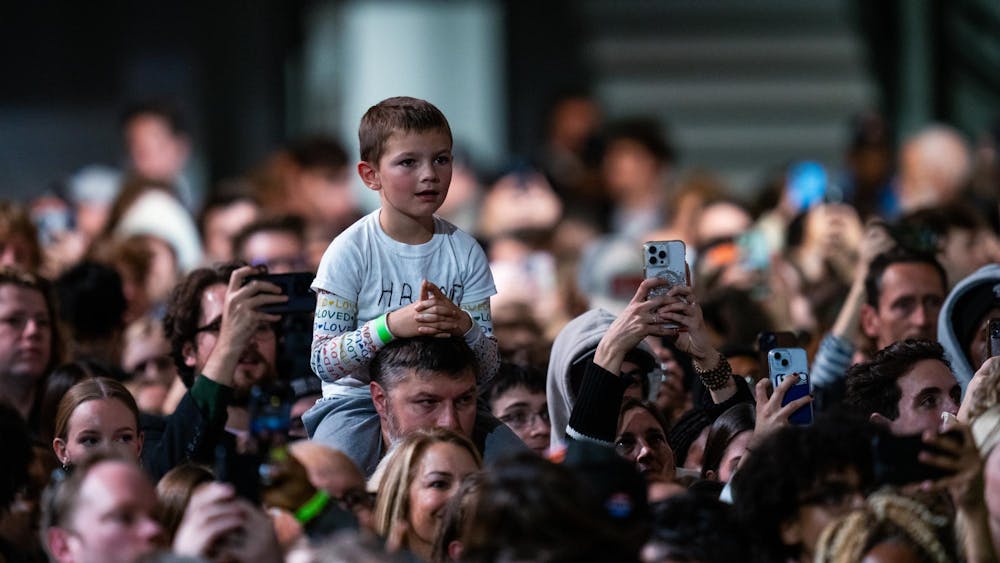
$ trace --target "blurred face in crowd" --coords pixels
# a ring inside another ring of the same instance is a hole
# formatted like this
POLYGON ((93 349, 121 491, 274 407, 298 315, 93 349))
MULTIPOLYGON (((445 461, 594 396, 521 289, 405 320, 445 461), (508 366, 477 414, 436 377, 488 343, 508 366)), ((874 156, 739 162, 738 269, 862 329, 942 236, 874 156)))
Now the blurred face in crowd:
POLYGON ((153 114, 140 114, 130 120, 125 127, 125 135, 128 154, 136 171, 143 176, 160 180, 173 181, 180 175, 189 154, 189 145, 185 136, 174 133, 165 119, 153 114))
POLYGON ((938 260, 945 269, 951 286, 963 279, 991 261, 986 246, 980 239, 979 233, 973 229, 953 229, 949 230, 937 255, 938 260))
POLYGON ((371 386, 373 401, 381 419, 383 435, 388 444, 396 441, 415 429, 439 427, 449 429, 471 438, 476 412, 476 385, 474 373, 470 370, 456 378, 451 375, 411 370, 407 376, 387 389, 373 382, 371 386))
POLYGON ((544 454, 549 447, 551 426, 549 419, 547 400, 544 392, 533 392, 523 386, 517 386, 510 389, 492 401, 491 409, 494 415, 512 429, 528 447, 540 454, 544 454))
POLYGON ((825 527, 838 518, 863 505, 864 497, 860 490, 860 479, 856 471, 852 468, 842 472, 836 472, 819 479, 813 489, 800 496, 798 500, 799 508, 796 517, 782 523, 781 528, 782 541, 788 546, 801 546, 803 553, 802 561, 811 561, 820 536, 825 527))
POLYGON ((889 422, 889 428, 895 434, 903 435, 921 433, 927 431, 937 431, 941 425, 941 416, 943 412, 957 414, 961 398, 961 388, 947 365, 937 360, 928 359, 917 362, 906 375, 899 378, 896 383, 902 393, 898 404, 899 416, 894 420, 889 422))
MULTIPOLYGON (((240 404, 247 398, 246 394, 255 383, 274 376, 277 351, 277 338, 272 325, 268 323, 261 323, 257 328, 249 340, 239 359, 234 378, 235 389, 239 398, 236 404, 240 404)), ((203 370, 218 340, 226 291, 226 286, 220 283, 205 288, 200 301, 199 328, 192 348, 185 351, 185 362, 199 373, 203 370)))
POLYGON ((720 461, 718 471, 718 477, 720 482, 729 482, 738 467, 741 460, 748 450, 749 445, 753 435, 753 431, 745 431, 736 435, 730 442, 726 448, 720 461))
POLYGON ((456 491, 464 478, 479 469, 473 456, 465 448, 449 442, 437 442, 427 448, 420 460, 414 478, 409 487, 409 529, 413 534, 408 535, 409 547, 418 553, 427 552, 433 543, 446 504, 456 491))
POLYGON ((638 141, 622 138, 612 142, 608 148, 603 160, 603 178, 612 197, 616 200, 621 201, 656 192, 663 171, 661 162, 638 141))
POLYGON ((928 264, 903 262, 889 265, 882 275, 878 307, 874 308, 867 304, 862 307, 862 326, 866 335, 875 340, 877 349, 881 349, 895 342, 910 338, 937 340, 937 319, 946 291, 935 268, 928 264))
POLYGON ((17 379, 24 385, 32 384, 41 377, 50 360, 52 335, 50 318, 44 297, 39 291, 10 284, 0 285, 0 377, 17 379))
POLYGON ((81 460, 90 452, 98 448, 105 449, 113 448, 128 457, 138 461, 142 446, 142 436, 138 428, 138 422, 133 412, 120 400, 112 398, 104 398, 83 402, 73 411, 68 420, 65 436, 56 437, 53 442, 53 447, 57 456, 62 464, 67 465, 81 460))
POLYGON ((211 262, 225 262, 233 259, 233 240, 237 233, 242 229, 256 220, 260 212, 259 207, 248 200, 238 200, 228 205, 214 208, 206 212, 204 222, 205 253, 211 262))
POLYGON ((621 416, 616 444, 616 449, 619 455, 633 463, 647 481, 672 481, 676 471, 673 452, 667 442, 666 435, 661 425, 646 409, 637 407, 624 412, 621 416))
POLYGON ((162 530, 154 516, 156 497, 152 485, 137 466, 119 461, 105 461, 93 467, 81 485, 75 511, 63 527, 49 529, 47 538, 48 546, 55 559, 61 563, 126 563, 154 553, 162 540, 162 530))
POLYGON ((247 238, 240 249, 238 258, 255 265, 267 265, 269 273, 278 274, 307 270, 307 265, 302 240, 290 232, 277 230, 260 231, 247 238))

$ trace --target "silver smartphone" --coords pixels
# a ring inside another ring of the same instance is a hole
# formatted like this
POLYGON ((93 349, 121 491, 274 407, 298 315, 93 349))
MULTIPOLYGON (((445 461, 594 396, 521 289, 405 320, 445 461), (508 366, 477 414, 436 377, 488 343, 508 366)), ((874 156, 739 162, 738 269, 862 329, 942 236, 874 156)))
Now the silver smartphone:
MULTIPOLYGON (((687 275, 685 257, 685 246, 683 241, 676 240, 668 241, 648 241, 643 244, 644 277, 648 279, 656 277, 667 280, 668 284, 654 288, 648 296, 653 297, 665 294, 675 285, 687 285, 687 275)), ((666 328, 681 328, 677 323, 665 323, 666 328)))

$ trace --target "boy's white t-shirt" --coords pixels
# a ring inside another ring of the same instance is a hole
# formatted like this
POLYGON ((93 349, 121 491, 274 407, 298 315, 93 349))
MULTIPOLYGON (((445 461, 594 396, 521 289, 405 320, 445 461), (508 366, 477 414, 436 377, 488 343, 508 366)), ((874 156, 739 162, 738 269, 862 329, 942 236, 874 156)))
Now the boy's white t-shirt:
MULTIPOLYGON (((411 245, 394 240, 385 233, 379 224, 380 209, 366 215, 336 237, 323 254, 316 277, 311 286, 315 290, 322 290, 357 303, 357 319, 315 319, 315 323, 330 323, 335 332, 348 332, 383 314, 400 308, 420 299, 419 290, 424 278, 433 283, 456 305, 480 302, 497 293, 485 253, 475 239, 446 220, 434 216, 434 234, 429 242, 418 245, 411 245)), ((353 374, 333 384, 356 386, 368 384, 367 374, 353 374)), ((324 388, 332 384, 324 381, 324 388)))

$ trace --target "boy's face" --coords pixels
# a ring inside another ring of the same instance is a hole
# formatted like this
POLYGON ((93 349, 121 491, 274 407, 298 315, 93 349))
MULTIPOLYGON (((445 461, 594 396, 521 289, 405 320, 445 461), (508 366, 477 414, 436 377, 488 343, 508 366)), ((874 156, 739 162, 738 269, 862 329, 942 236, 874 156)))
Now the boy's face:
POLYGON ((452 171, 451 138, 445 131, 436 130, 415 132, 393 133, 387 141, 382 155, 376 164, 361 162, 358 167, 361 178, 369 188, 380 192, 383 214, 387 212, 398 218, 428 219, 444 202, 451 181, 452 171))

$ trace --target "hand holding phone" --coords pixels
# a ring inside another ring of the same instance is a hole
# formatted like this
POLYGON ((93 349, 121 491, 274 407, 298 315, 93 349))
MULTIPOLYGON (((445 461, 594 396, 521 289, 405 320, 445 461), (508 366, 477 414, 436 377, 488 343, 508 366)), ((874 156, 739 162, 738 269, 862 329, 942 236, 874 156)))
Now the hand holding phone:
POLYGON ((280 274, 259 274, 247 276, 244 280, 244 285, 252 281, 259 280, 271 283, 279 287, 282 295, 289 296, 286 302, 260 306, 259 308, 261 312, 279 315, 314 311, 316 306, 316 295, 310 288, 314 275, 310 272, 293 272, 280 274))
MULTIPOLYGON (((796 382, 787 388, 781 402, 781 406, 783 407, 806 397, 810 397, 811 389, 806 351, 801 348, 776 348, 768 352, 768 371, 770 379, 776 391, 790 376, 797 376, 796 382)), ((796 425, 807 425, 812 423, 813 415, 811 401, 792 412, 788 418, 789 423, 796 425)))
MULTIPOLYGON (((664 278, 668 283, 657 287, 649 292, 649 297, 657 297, 665 294, 673 287, 677 285, 687 285, 687 271, 685 257, 685 246, 683 241, 677 240, 669 241, 649 241, 643 244, 644 278, 664 278)), ((667 328, 680 328, 679 324, 670 322, 663 325, 667 328)))

